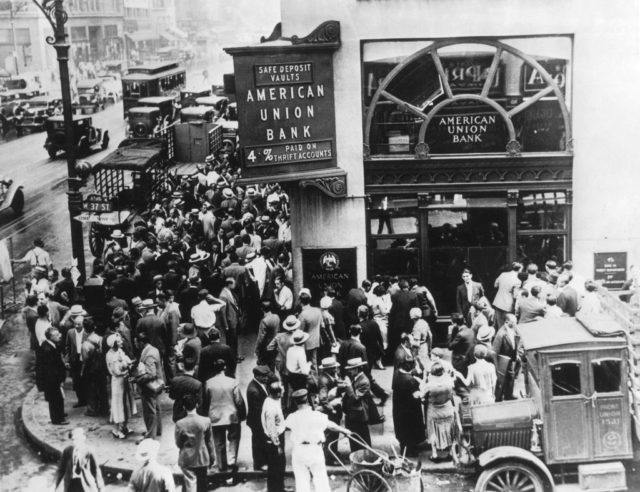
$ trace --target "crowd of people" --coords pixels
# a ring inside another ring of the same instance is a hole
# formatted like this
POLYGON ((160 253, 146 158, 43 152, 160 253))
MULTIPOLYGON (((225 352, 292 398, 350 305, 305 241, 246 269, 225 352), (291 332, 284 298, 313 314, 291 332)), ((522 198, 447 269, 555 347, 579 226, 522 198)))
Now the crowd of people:
POLYGON ((250 431, 253 469, 267 472, 269 491, 284 491, 284 430, 288 430, 297 490, 329 491, 326 467, 341 458, 336 441, 341 433, 348 434, 352 453, 372 444, 370 427, 385 421, 383 409, 391 395, 393 428, 403 456, 412 457, 429 448, 432 461, 446 459, 459 434, 461 406, 524 397, 520 368, 523 351, 517 325, 538 319, 600 311, 595 283, 575 276, 570 261, 560 265, 550 259, 540 271, 537 265, 514 263, 496 278, 492 302, 467 268, 455 293, 458 312, 452 315, 445 347, 434 347, 433 332, 439 311, 430 290, 416 279, 377 276, 344 293, 328 285, 318 300, 307 287, 293 293, 288 197, 278 185, 242 187, 232 158, 210 156, 194 175, 183 178, 176 190, 139 216, 130 238, 116 229, 92 267, 91 290, 77 287, 74 269, 55 270, 41 240, 20 260, 31 265, 24 312, 36 358, 36 382, 48 403, 52 425, 68 425, 62 386, 70 375, 76 397, 73 407, 85 407, 85 415, 109 418, 114 439, 127 439, 133 434, 128 424, 140 406, 146 430, 139 445, 143 467, 131 477, 131 490, 142 490, 148 474, 166 482, 173 479, 155 460, 163 428, 159 397, 164 390, 174 402, 171 418, 187 490, 205 490, 207 470, 215 464, 216 471, 235 475, 243 421, 250 431), (254 375, 244 393, 235 374, 247 355, 238 342, 240 334, 256 334, 254 375), (392 387, 384 389, 376 380, 376 372, 393 366, 392 387), (501 358, 507 361, 506 377, 499 381, 496 368, 501 358))

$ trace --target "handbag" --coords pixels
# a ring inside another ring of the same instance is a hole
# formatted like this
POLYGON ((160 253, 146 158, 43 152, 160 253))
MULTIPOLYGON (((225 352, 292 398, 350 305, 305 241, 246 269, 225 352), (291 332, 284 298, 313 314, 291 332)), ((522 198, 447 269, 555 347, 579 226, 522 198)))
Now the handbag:
POLYGON ((159 379, 154 379, 156 380, 151 380, 144 383, 144 386, 146 390, 155 395, 159 395, 164 389, 164 383, 163 381, 159 379))

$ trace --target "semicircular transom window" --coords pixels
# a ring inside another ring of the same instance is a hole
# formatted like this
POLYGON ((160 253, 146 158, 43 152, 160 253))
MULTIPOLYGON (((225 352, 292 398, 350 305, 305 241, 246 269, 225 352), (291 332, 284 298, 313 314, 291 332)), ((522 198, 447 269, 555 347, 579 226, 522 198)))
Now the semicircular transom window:
POLYGON ((566 103, 570 100, 570 60, 572 40, 567 36, 550 36, 501 40, 480 38, 413 42, 371 41, 364 44, 363 53, 365 121, 364 126, 365 155, 374 156, 403 156, 421 158, 449 154, 502 154, 519 155, 523 153, 554 152, 572 152, 570 113, 566 103), (415 51, 407 53, 413 47, 415 51))

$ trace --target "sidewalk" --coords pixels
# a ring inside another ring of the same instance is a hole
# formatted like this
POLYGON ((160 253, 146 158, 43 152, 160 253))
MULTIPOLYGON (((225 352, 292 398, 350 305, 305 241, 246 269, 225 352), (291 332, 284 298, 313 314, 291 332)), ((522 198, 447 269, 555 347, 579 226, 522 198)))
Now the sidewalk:
MULTIPOLYGON (((131 473, 138 465, 134 459, 136 444, 145 429, 141 413, 140 401, 136 400, 138 413, 130 422, 130 427, 135 433, 126 440, 117 440, 111 434, 112 427, 105 418, 88 417, 84 415, 85 408, 71 408, 76 399, 69 378, 65 385, 65 408, 71 425, 65 426, 55 426, 50 424, 47 404, 42 394, 34 387, 24 400, 21 411, 25 433, 37 450, 58 459, 64 447, 69 446, 68 431, 77 426, 84 427, 87 433, 88 441, 102 467, 105 474, 113 476, 121 475, 120 479, 127 479, 131 473)), ((177 464, 178 451, 174 443, 174 425, 171 419, 172 400, 164 393, 160 399, 163 432, 162 432, 159 461, 171 468, 178 482, 182 483, 182 473, 177 464)), ((390 397, 384 408, 386 420, 383 424, 371 426, 371 431, 373 447, 393 455, 392 445, 399 449, 393 431, 390 397)), ((251 452, 251 431, 243 424, 238 458, 239 478, 246 479, 255 479, 266 476, 261 472, 253 472, 251 452)), ((252 354, 254 337, 242 337, 240 351, 246 358, 238 367, 237 375, 243 395, 252 377, 252 370, 255 365, 255 358, 252 354)), ((425 472, 445 473, 457 471, 452 462, 434 463, 428 459, 428 452, 423 452, 420 458, 425 472)), ((392 368, 388 368, 383 371, 374 370, 373 375, 380 385, 387 389, 391 387, 392 368)), ((348 460, 348 444, 345 440, 340 443, 340 453, 348 460)), ((222 481, 230 475, 213 473, 209 477, 214 481, 222 481)), ((329 467, 329 474, 343 474, 347 471, 340 467, 329 467)), ((290 449, 287 449, 287 472, 291 472, 290 463, 290 449)))

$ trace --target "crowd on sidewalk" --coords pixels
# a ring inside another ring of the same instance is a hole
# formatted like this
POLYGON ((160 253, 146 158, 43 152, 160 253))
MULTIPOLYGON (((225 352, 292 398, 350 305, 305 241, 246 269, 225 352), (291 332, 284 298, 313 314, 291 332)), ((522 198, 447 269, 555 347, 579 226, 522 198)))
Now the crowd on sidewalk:
MULTIPOLYGON (((21 260, 32 265, 24 312, 36 358, 36 380, 49 405, 52 425, 68 425, 61 386, 70 375, 77 399, 73 405, 86 408, 86 415, 110 419, 114 439, 130 439, 129 418, 141 410, 146 428, 137 452, 143 465, 131 478, 131 490, 147 490, 151 480, 173 488, 172 475, 155 461, 163 428, 158 397, 165 390, 174 401, 172 420, 186 490, 205 490, 208 469, 235 476, 243 421, 251 432, 253 468, 267 472, 269 491, 284 491, 285 429, 292 444, 291 459, 297 490, 329 490, 326 467, 338 459, 337 437, 348 434, 352 453, 371 445, 370 427, 385 420, 381 409, 392 394, 393 428, 402 453, 409 458, 428 448, 434 461, 446 458, 460 430, 460 406, 523 397, 520 363, 523 352, 517 325, 537 319, 599 311, 596 283, 577 278, 569 261, 561 265, 550 259, 543 265, 512 263, 495 281, 496 296, 491 303, 469 269, 464 270, 455 294, 458 312, 451 315, 446 348, 434 347, 432 333, 438 314, 436 300, 419 280, 377 276, 344 293, 327 286, 319 300, 306 287, 293 294, 288 197, 278 185, 239 187, 236 166, 227 156, 209 157, 194 176, 184 178, 175 191, 141 215, 130 238, 117 229, 92 267, 92 284, 101 286, 99 298, 76 284, 73 269, 63 268, 58 274, 40 240, 21 260), (236 366, 245 362, 238 350, 238 335, 256 332, 254 377, 243 395, 236 377, 236 366), (381 388, 374 375, 387 366, 393 366, 392 388, 381 388), (505 379, 499 382, 495 365, 500 357, 509 360, 505 379)), ((100 490, 99 470, 84 448, 82 431, 74 431, 74 445, 83 449, 63 458, 60 474, 69 490, 100 490)))

